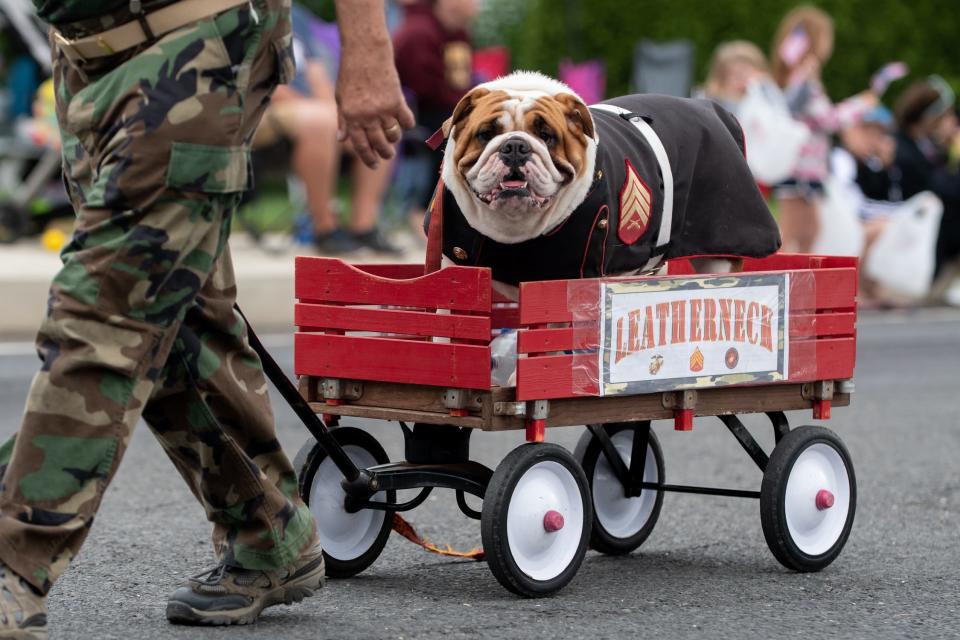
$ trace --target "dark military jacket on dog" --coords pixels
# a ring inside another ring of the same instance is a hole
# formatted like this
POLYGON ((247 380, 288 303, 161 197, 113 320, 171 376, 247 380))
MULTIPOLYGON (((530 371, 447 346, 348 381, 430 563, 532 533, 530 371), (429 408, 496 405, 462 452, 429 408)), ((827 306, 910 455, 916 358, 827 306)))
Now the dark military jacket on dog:
POLYGON ((563 224, 538 237, 518 244, 500 244, 470 227, 450 191, 444 187, 441 202, 435 202, 432 212, 443 206, 443 254, 459 265, 491 267, 494 279, 514 285, 522 281, 583 278, 628 272, 643 268, 657 253, 669 258, 709 255, 763 258, 780 248, 779 230, 745 162, 743 132, 734 117, 713 102, 651 95, 633 95, 613 99, 606 102, 642 117, 660 137, 672 169, 674 188, 672 226, 668 245, 656 248, 663 210, 664 192, 663 178, 654 151, 629 118, 591 108, 599 139, 594 180, 586 199, 563 224))

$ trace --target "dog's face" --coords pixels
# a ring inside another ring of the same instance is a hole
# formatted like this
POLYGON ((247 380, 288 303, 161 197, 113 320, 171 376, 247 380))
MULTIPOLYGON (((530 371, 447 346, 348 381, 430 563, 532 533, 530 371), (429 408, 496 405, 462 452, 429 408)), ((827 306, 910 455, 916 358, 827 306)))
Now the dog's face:
POLYGON ((518 73, 475 88, 462 99, 445 125, 448 141, 444 159, 443 180, 453 194, 468 223, 480 233, 502 243, 518 243, 536 237, 560 224, 583 200, 592 181, 596 150, 593 121, 585 104, 564 85, 538 74, 518 73))

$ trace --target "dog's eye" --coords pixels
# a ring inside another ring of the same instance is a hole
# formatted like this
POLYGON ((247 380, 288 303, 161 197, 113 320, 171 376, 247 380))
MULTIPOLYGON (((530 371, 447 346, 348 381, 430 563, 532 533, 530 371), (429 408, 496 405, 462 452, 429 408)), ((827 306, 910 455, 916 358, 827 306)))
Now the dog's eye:
POLYGON ((557 141, 556 137, 549 129, 544 129, 539 132, 539 137, 549 148, 555 145, 557 141))
POLYGON ((477 140, 483 143, 487 143, 493 139, 494 133, 492 129, 488 128, 485 128, 478 131, 476 135, 477 140))

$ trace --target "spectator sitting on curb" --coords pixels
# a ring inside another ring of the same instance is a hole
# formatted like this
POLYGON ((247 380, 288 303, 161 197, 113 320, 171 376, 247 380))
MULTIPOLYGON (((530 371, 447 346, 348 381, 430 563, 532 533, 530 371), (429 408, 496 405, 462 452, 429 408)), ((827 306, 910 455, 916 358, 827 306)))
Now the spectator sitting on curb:
POLYGON ((393 160, 381 162, 378 167, 372 169, 356 161, 351 162, 350 176, 351 190, 349 231, 340 228, 333 206, 341 159, 341 150, 353 155, 349 142, 339 143, 336 138, 337 122, 337 107, 331 75, 336 73, 337 59, 316 40, 313 30, 315 26, 326 27, 310 12, 295 3, 292 8, 294 49, 297 61, 297 73, 290 85, 278 87, 253 140, 254 153, 269 153, 272 147, 291 147, 291 168, 303 183, 312 227, 314 245, 319 255, 340 255, 364 248, 383 253, 397 254, 401 251, 389 242, 378 229, 378 219, 394 164, 393 160))
POLYGON ((931 191, 943 201, 943 210, 936 248, 936 263, 931 298, 931 302, 941 302, 952 283, 960 274, 960 174, 956 165, 960 157, 960 127, 955 109, 955 93, 941 77, 935 75, 910 85, 896 102, 894 111, 900 130, 897 136, 895 162, 902 175, 901 182, 904 199, 922 191, 931 191))
MULTIPOLYGON (((892 131, 894 122, 891 112, 883 106, 877 106, 863 116, 861 121, 842 130, 839 135, 841 146, 834 147, 830 157, 831 174, 856 208, 864 230, 864 245, 861 258, 865 259, 874 243, 903 204, 904 199, 900 171, 894 161, 896 143, 892 131)), ((869 306, 886 304, 876 283, 871 280, 861 271, 861 301, 869 306)))

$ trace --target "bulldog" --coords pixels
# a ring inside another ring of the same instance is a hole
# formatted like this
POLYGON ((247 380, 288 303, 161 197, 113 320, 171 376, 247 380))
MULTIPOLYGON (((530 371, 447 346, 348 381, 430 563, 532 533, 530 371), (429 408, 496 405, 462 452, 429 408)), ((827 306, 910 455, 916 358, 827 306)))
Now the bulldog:
POLYGON ((780 233, 747 167, 743 134, 734 117, 713 102, 652 95, 623 96, 590 107, 565 84, 536 72, 519 72, 475 87, 459 103, 441 131, 446 143, 440 180, 429 216, 441 218, 444 263, 491 267, 495 281, 513 286, 526 280, 565 279, 654 272, 668 258, 697 257, 699 271, 731 271, 743 256, 763 257, 779 250, 780 233), (719 256, 723 259, 699 260, 703 256, 719 256))

